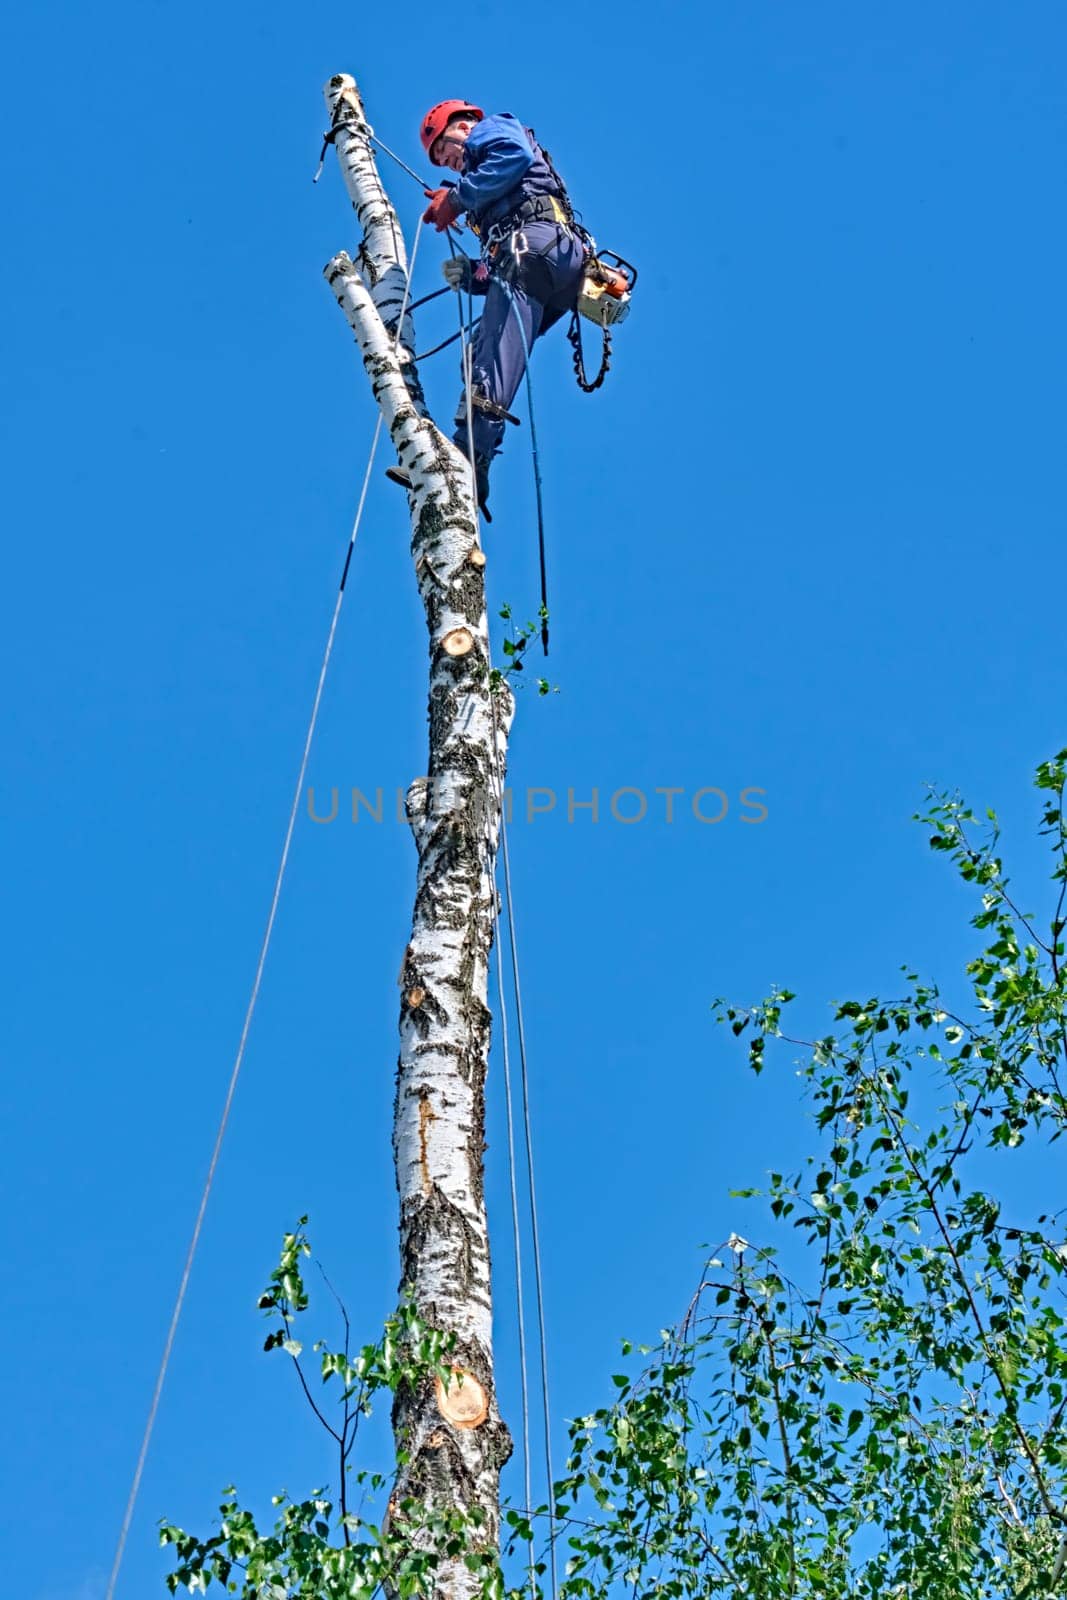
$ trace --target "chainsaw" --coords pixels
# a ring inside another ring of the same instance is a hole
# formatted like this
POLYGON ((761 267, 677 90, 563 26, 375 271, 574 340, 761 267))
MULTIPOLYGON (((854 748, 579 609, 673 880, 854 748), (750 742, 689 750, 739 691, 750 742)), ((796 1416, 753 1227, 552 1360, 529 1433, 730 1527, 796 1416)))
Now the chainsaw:
POLYGON ((622 322, 629 315, 632 293, 637 280, 637 271, 631 264, 612 251, 596 250, 589 256, 577 301, 578 313, 604 329, 622 322))

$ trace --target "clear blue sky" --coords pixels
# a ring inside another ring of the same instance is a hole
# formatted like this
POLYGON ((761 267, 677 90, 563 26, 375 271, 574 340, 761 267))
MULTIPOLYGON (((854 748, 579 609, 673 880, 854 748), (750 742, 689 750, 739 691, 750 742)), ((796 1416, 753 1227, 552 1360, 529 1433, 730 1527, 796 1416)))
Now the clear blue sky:
MULTIPOLYGON (((5 24, 0 422, 4 449, 5 842, 4 1171, 10 1249, 5 1312, 3 1503, 6 1587, 29 1600, 98 1600, 245 1002, 373 413, 353 344, 319 272, 354 229, 333 161, 313 189, 327 75, 354 71, 378 132, 413 163, 424 105, 456 92, 534 123, 599 238, 637 261, 643 276, 606 390, 588 399, 574 388, 562 336, 537 352, 536 377, 550 541, 555 697, 520 697, 512 782, 555 788, 561 808, 513 831, 543 1216, 554 1393, 561 1418, 600 1403, 620 1334, 649 1335, 684 1309, 703 1243, 761 1223, 726 1193, 804 1149, 805 1128, 788 1069, 756 1085, 708 1010, 714 995, 756 999, 774 980, 800 990, 811 1028, 825 1028, 829 998, 891 986, 905 959, 949 980, 967 955, 965 899, 909 821, 927 780, 959 785, 1029 838, 1037 813, 1029 771, 1064 741, 1062 436, 1065 394, 1064 9, 1049 3, 613 5, 598 16, 549 0, 531 21, 491 6, 348 9, 117 2, 113 7, 23 6, 5 24), (560 814, 592 789, 642 788, 651 805, 640 824, 560 814), (705 785, 731 798, 721 824, 699 824, 684 806, 705 785), (744 825, 737 800, 746 785, 765 789, 766 821, 744 825), (654 789, 686 789, 671 826, 654 789)), ((343 821, 345 791, 402 785, 425 768, 423 624, 409 567, 403 497, 375 480, 310 772, 317 790, 342 789, 342 819, 299 828, 266 983, 130 1545, 122 1598, 159 1591, 158 1516, 206 1528, 219 1487, 234 1479, 251 1498, 318 1485, 330 1467, 277 1359, 262 1357, 254 1299, 283 1230, 301 1211, 366 1337, 391 1304, 396 1268, 390 1137, 398 966, 408 923, 415 851, 398 824, 343 821)), ((494 600, 530 612, 538 600, 529 457, 515 435, 496 476, 488 574, 494 600)), ((508 1267, 499 1081, 494 1081, 488 1183, 499 1266, 508 1267)), ((514 1416, 515 1380, 505 1278, 500 1336, 503 1400, 514 1416)), ((456 403, 452 353, 425 374, 442 418, 456 403)), ((422 197, 387 165, 385 173, 409 227, 422 197)), ((422 343, 452 324, 441 304, 420 320, 422 343)), ((419 290, 437 286, 436 243, 419 264, 419 290)))

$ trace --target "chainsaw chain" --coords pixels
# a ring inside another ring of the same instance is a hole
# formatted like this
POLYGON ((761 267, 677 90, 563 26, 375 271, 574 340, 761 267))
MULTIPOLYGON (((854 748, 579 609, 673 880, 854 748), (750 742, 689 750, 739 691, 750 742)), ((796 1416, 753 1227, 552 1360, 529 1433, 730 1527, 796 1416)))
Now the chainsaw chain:
POLYGON ((584 361, 580 314, 575 311, 567 336, 572 346, 574 370, 579 387, 586 393, 592 393, 602 385, 610 368, 612 353, 612 338, 611 329, 605 325, 602 329, 603 342, 600 368, 596 376, 592 381, 588 381, 584 361))

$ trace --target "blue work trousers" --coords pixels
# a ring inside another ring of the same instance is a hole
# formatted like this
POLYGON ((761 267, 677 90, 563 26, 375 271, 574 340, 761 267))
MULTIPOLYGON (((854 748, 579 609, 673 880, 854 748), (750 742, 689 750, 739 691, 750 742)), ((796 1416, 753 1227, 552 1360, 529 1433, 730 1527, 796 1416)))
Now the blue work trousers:
MULTIPOLYGON (((510 411, 525 370, 527 349, 576 304, 584 267, 585 253, 581 242, 558 223, 529 223, 520 230, 528 249, 515 261, 504 242, 494 260, 482 316, 472 342, 472 380, 475 390, 510 411)), ((498 452, 506 424, 473 410, 474 452, 486 463, 498 452)), ((455 444, 468 454, 465 393, 457 410, 455 444)))

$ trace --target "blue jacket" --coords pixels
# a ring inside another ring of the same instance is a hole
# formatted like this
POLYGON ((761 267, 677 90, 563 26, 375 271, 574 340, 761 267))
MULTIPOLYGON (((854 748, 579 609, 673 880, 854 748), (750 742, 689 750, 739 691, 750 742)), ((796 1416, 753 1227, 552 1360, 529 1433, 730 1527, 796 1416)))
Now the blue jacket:
POLYGON ((479 232, 512 213, 526 200, 541 195, 561 195, 561 188, 535 138, 512 114, 502 113, 486 117, 475 125, 465 142, 463 172, 454 190, 458 202, 479 232))

